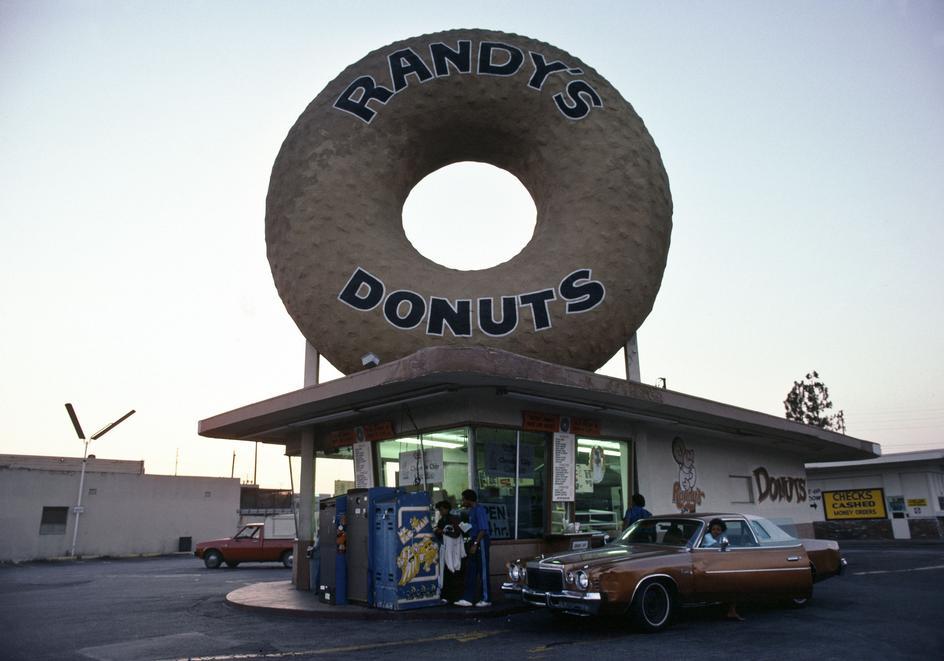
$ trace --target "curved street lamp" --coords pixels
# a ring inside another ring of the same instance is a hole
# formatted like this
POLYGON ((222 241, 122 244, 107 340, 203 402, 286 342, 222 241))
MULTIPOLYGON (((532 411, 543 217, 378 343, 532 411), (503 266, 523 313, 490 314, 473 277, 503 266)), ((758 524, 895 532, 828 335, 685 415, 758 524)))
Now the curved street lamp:
POLYGON ((79 439, 84 441, 84 448, 77 502, 73 510, 75 518, 71 548, 68 555, 74 557, 75 553, 80 516, 83 510, 81 503, 84 487, 84 478, 86 470, 89 442, 101 437, 136 412, 132 409, 121 417, 99 430, 87 440, 72 404, 67 402, 65 406, 79 439))

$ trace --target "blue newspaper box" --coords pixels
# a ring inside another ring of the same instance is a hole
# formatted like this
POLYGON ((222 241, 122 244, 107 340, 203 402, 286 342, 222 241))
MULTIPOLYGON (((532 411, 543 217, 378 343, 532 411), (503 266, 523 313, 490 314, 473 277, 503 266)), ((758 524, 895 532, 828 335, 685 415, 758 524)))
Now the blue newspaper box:
POLYGON ((429 495, 424 492, 410 492, 389 488, 376 488, 369 491, 369 504, 371 512, 371 524, 369 546, 371 577, 370 595, 372 606, 392 610, 402 610, 439 605, 439 548, 434 535, 429 495))

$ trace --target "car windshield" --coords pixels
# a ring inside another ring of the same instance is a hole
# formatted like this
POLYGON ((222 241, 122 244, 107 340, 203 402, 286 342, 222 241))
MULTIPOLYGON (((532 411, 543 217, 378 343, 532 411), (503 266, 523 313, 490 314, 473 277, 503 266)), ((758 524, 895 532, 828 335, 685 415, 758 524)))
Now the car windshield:
POLYGON ((701 524, 694 520, 648 518, 638 521, 629 527, 616 541, 622 544, 642 543, 675 546, 686 546, 698 532, 701 524))
POLYGON ((797 539, 766 518, 754 517, 749 519, 750 525, 756 536, 758 541, 761 545, 778 545, 786 543, 797 543, 797 539))

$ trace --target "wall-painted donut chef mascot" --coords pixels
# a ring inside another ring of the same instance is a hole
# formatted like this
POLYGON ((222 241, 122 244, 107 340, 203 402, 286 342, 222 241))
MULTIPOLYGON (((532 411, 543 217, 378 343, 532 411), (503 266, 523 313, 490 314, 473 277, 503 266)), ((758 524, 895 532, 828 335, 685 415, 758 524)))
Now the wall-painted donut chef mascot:
MULTIPOLYGON (((266 245, 275 285, 290 315, 311 345, 344 374, 362 369, 361 358, 368 350, 386 364, 432 346, 495 348, 575 368, 594 371, 625 346, 652 309, 666 263, 672 224, 672 205, 668 181, 657 147, 633 108, 598 72, 565 51, 527 36, 465 28, 415 37, 380 47, 346 69, 313 100, 291 128, 274 163, 266 204, 266 245), (441 266, 419 254, 405 235, 400 212, 409 193, 427 174, 461 160, 489 163, 515 175, 534 198, 537 214, 533 238, 519 254, 502 264, 479 271, 460 271, 441 266)), ((481 601, 488 603, 487 582, 481 601)))

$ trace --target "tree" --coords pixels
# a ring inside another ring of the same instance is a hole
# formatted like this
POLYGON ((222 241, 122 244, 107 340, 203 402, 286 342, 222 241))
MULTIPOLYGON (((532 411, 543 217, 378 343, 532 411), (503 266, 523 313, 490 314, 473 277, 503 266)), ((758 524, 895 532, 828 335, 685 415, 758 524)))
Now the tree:
POLYGON ((844 412, 840 410, 830 416, 829 411, 834 407, 829 398, 828 388, 819 377, 818 372, 814 371, 805 375, 805 379, 801 381, 795 381, 784 402, 787 419, 845 434, 844 412))

